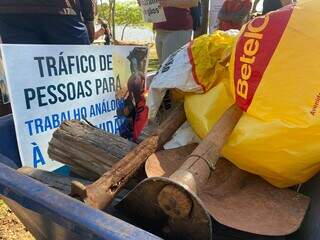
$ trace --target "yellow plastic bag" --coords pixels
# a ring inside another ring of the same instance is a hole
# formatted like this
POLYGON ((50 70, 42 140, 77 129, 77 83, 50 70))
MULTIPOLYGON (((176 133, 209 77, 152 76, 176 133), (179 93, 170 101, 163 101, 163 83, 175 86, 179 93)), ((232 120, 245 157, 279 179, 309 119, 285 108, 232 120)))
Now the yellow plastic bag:
MULTIPOLYGON (((305 182, 320 170, 320 71, 320 51, 318 47, 320 36, 320 0, 300 0, 296 7, 290 6, 254 20, 247 24, 242 30, 233 53, 230 70, 231 74, 231 93, 235 93, 234 98, 246 112, 236 127, 222 152, 225 157, 242 169, 261 176, 274 185, 280 187, 286 187, 305 182)), ((228 98, 228 91, 223 91, 219 88, 224 81, 224 80, 207 93, 202 95, 186 97, 185 106, 187 113, 188 119, 196 132, 203 137, 220 116, 233 101, 228 98)))
POLYGON ((147 104, 149 108, 149 118, 151 119, 155 117, 167 89, 174 89, 179 90, 185 93, 204 93, 211 89, 225 73, 225 59, 230 55, 237 36, 239 32, 238 30, 232 30, 225 32, 221 31, 217 31, 210 35, 203 35, 190 42, 172 54, 164 61, 156 75, 154 77, 150 86, 147 104))
POLYGON ((203 94, 209 90, 223 78, 225 77, 226 70, 224 62, 225 58, 229 57, 239 31, 233 30, 228 32, 218 31, 215 32, 210 35, 204 35, 194 40, 190 45, 188 49, 189 60, 192 65, 192 75, 194 80, 197 84, 201 86, 203 94))
POLYGON ((220 117, 227 108, 231 106, 234 102, 232 95, 230 92, 230 88, 228 84, 229 78, 229 74, 228 69, 225 69, 224 77, 210 90, 204 94, 195 94, 191 95, 189 94, 185 96, 184 106, 186 114, 188 121, 199 137, 204 138, 210 130, 213 125, 220 117))

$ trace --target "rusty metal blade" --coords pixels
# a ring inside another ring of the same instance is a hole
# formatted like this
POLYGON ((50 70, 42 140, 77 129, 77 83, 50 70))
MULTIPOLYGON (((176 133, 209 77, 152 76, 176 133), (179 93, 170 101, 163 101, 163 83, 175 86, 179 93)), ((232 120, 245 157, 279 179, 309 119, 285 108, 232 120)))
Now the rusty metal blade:
MULTIPOLYGON (((290 234, 296 231, 301 225, 309 204, 309 198, 303 195, 289 189, 280 189, 273 186, 261 178, 257 176, 241 170, 225 159, 220 159, 213 174, 206 185, 201 188, 198 196, 209 213, 215 219, 222 224, 232 228, 251 233, 269 236, 282 236, 290 234)), ((179 149, 167 151, 167 150, 157 152, 147 160, 146 169, 147 176, 152 177, 162 176, 166 177, 171 175, 175 171, 182 165, 188 151, 179 149)))
POLYGON ((178 169, 183 163, 189 154, 191 154, 198 144, 190 144, 185 146, 173 149, 159 151, 151 155, 148 159, 145 164, 145 171, 147 175, 147 177, 168 177, 178 169))

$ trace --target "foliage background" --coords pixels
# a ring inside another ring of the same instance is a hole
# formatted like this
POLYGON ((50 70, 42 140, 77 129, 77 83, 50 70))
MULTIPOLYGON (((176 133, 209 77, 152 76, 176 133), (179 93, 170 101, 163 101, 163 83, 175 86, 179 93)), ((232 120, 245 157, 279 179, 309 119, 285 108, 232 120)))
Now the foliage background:
POLYGON ((122 33, 122 37, 123 39, 124 32, 127 27, 142 27, 152 29, 152 24, 144 22, 143 18, 142 13, 138 4, 136 1, 124 1, 126 2, 120 1, 118 2, 114 0, 109 0, 109 3, 100 3, 97 8, 98 17, 108 22, 110 29, 115 37, 114 30, 115 25, 119 26, 123 26, 122 33))

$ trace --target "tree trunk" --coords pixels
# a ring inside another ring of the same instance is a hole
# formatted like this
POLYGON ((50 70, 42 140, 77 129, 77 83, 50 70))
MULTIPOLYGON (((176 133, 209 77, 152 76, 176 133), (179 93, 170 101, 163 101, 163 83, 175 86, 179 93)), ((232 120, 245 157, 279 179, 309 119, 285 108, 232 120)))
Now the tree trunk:
POLYGON ((112 26, 112 1, 114 0, 109 0, 109 6, 108 11, 109 9, 108 19, 108 23, 111 30, 113 29, 112 26))
POLYGON ((112 9, 112 29, 113 39, 116 40, 115 24, 115 8, 116 0, 111 1, 113 2, 112 9))
POLYGON ((129 24, 127 24, 129 23, 125 24, 125 26, 124 26, 122 31, 121 40, 123 40, 124 34, 125 29, 126 29, 129 24))
POLYGON ((92 127, 82 122, 77 121, 66 121, 55 131, 51 140, 49 143, 48 153, 50 158, 52 159, 71 166, 75 173, 83 177, 94 180, 101 176, 102 174, 111 169, 113 165, 121 159, 131 150, 137 145, 121 137, 103 131, 97 128, 92 127))

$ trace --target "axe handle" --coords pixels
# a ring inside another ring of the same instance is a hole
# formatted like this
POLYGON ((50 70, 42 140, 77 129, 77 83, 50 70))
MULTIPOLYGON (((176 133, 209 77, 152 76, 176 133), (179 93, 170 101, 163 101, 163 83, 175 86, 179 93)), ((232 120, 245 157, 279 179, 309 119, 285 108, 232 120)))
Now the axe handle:
POLYGON ((166 119, 162 122, 156 132, 151 136, 146 139, 134 148, 123 158, 115 164, 113 165, 112 169, 103 174, 98 180, 90 185, 85 186, 78 182, 73 182, 71 186, 71 195, 78 198, 87 204, 95 208, 104 209, 110 204, 114 197, 122 188, 147 159, 151 155, 164 145, 163 144, 167 142, 180 126, 185 122, 186 118, 182 102, 176 106, 169 114, 166 119))
MULTIPOLYGON (((170 179, 184 186, 186 189, 195 193, 206 183, 218 160, 222 149, 242 115, 242 110, 235 104, 226 110, 219 120, 213 127, 208 134, 178 170, 170 176, 170 179)), ((186 217, 192 209, 192 202, 186 191, 182 192, 181 188, 178 188, 173 185, 169 185, 164 187, 158 196, 158 202, 165 213, 174 218, 179 218, 186 217)))
POLYGON ((187 171, 191 173, 195 178, 198 190, 203 184, 205 184, 210 176, 211 171, 213 170, 217 162, 220 157, 220 153, 223 147, 229 138, 234 128, 237 124, 242 115, 242 110, 238 106, 234 104, 228 109, 224 113, 216 124, 212 128, 209 133, 192 153, 180 168, 179 170, 187 171))

